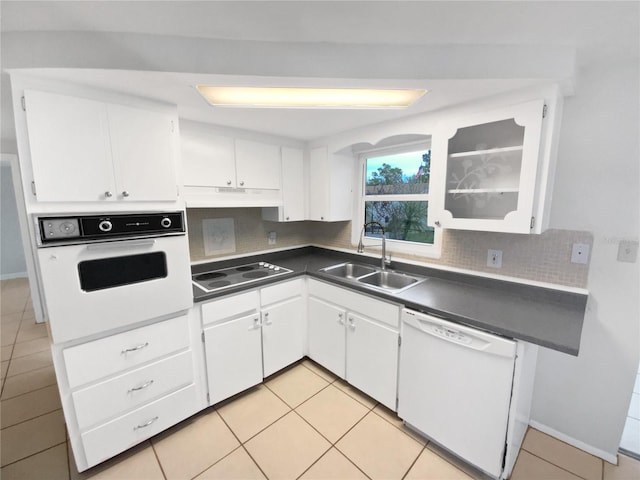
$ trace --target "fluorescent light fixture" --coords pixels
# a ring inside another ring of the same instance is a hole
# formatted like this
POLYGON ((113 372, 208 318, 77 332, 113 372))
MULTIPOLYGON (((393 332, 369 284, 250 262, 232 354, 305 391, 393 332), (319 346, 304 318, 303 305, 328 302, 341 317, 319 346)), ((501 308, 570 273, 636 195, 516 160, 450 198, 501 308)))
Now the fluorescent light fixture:
POLYGON ((406 108, 427 92, 422 89, 370 89, 348 88, 299 88, 277 87, 238 87, 197 85, 197 89, 212 106, 274 107, 291 108, 406 108))

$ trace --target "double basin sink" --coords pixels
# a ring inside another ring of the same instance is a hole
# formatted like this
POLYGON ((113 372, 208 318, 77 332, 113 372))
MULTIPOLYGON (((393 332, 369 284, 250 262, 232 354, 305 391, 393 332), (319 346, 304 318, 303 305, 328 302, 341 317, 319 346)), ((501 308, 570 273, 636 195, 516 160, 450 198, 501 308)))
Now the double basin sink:
POLYGON ((324 268, 319 271, 354 283, 359 285, 393 293, 399 293, 426 280, 428 278, 391 270, 384 270, 372 266, 348 262, 324 268))

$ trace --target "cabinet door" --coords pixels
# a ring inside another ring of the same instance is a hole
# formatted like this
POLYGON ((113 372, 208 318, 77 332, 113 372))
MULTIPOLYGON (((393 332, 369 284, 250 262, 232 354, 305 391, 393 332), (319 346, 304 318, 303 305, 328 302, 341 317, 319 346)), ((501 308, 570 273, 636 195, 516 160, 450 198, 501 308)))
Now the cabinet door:
POLYGON ((320 364, 341 378, 345 379, 345 324, 346 312, 340 308, 309 296, 308 303, 308 354, 311 359, 320 364))
POLYGON ((183 182, 185 186, 208 187, 236 187, 235 150, 233 138, 189 129, 181 130, 180 136, 183 182))
POLYGON ((349 155, 329 155, 327 147, 319 147, 311 150, 310 157, 309 200, 309 219, 317 221, 340 221, 351 220, 353 199, 352 197, 353 157, 349 155))
POLYGON ((281 173, 280 148, 277 146, 239 139, 235 141, 235 150, 237 181, 237 188, 273 189, 277 190, 281 188, 280 181, 281 173))
POLYGON ((38 201, 102 201, 116 198, 108 195, 115 192, 115 184, 109 140, 109 134, 106 105, 100 102, 51 93, 26 90, 25 94, 26 116, 32 166, 38 201))
POLYGON ((312 148, 310 153, 309 176, 309 220, 321 221, 329 219, 329 205, 330 201, 329 194, 329 173, 328 154, 327 147, 312 148))
POLYGON ((305 219, 304 182, 303 159, 303 151, 300 149, 282 147, 282 186, 283 210, 282 221, 301 221, 305 219))
POLYGON ((116 105, 108 105, 108 112, 117 189, 117 198, 121 200, 140 201, 173 201, 177 199, 177 183, 175 169, 176 145, 176 121, 169 115, 156 112, 116 105))
POLYGON ((364 317, 349 312, 347 320, 346 371, 346 380, 353 385, 392 410, 396 410, 398 356, 399 333, 387 327, 376 323, 364 317))
POLYGON ((257 313, 205 328, 205 351, 210 399, 210 404, 214 404, 262 382, 262 362, 260 318, 257 313))
POLYGON ((440 132, 434 135, 433 150, 434 160, 431 164, 432 184, 432 199, 429 204, 429 223, 438 227, 460 229, 522 233, 529 233, 532 227, 532 219, 536 189, 544 102, 539 100, 448 122, 440 132))
POLYGON ((303 326, 304 314, 303 309, 304 303, 302 297, 298 297, 279 304, 269 307, 262 311, 262 341, 264 378, 304 357, 304 331, 303 326))

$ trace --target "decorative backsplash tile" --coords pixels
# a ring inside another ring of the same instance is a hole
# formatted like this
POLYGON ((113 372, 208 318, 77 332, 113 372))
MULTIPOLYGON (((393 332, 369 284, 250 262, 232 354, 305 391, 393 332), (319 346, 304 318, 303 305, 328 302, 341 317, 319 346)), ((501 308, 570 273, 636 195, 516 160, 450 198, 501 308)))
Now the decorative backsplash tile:
MULTIPOLYGON (((586 287, 589 265, 570 263, 572 243, 593 244, 593 238, 590 232, 562 230, 549 230, 540 235, 526 235, 468 231, 445 230, 441 259, 435 259, 414 255, 392 253, 392 259, 406 259, 434 265, 438 265, 575 287, 586 287), (502 268, 497 269, 486 266, 488 249, 502 250, 502 268)), ((212 260, 225 255, 205 256, 202 231, 202 219, 235 218, 236 254, 240 254, 312 244, 356 251, 356 246, 351 244, 351 222, 292 222, 288 223, 268 222, 262 219, 260 208, 226 208, 222 209, 187 209, 187 215, 192 261, 212 260), (276 232, 277 240, 275 245, 268 245, 268 233, 272 231, 276 232)))

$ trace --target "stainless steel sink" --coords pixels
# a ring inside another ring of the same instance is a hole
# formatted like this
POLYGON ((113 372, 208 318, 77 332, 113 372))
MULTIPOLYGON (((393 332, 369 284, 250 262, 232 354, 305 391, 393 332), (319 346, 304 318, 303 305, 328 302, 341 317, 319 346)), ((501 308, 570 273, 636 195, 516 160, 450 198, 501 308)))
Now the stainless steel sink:
POLYGON ((345 263, 321 269, 322 272, 341 278, 354 280, 377 271, 379 270, 374 267, 351 263, 345 263))
POLYGON ((359 278, 358 282, 385 290, 396 292, 407 288, 423 281, 427 278, 413 276, 402 273, 391 271, 378 271, 376 273, 359 278))
POLYGON ((384 270, 372 266, 348 262, 320 269, 320 271, 342 279, 347 280, 359 285, 393 293, 396 293, 411 287, 426 280, 426 277, 411 275, 396 271, 384 270))

